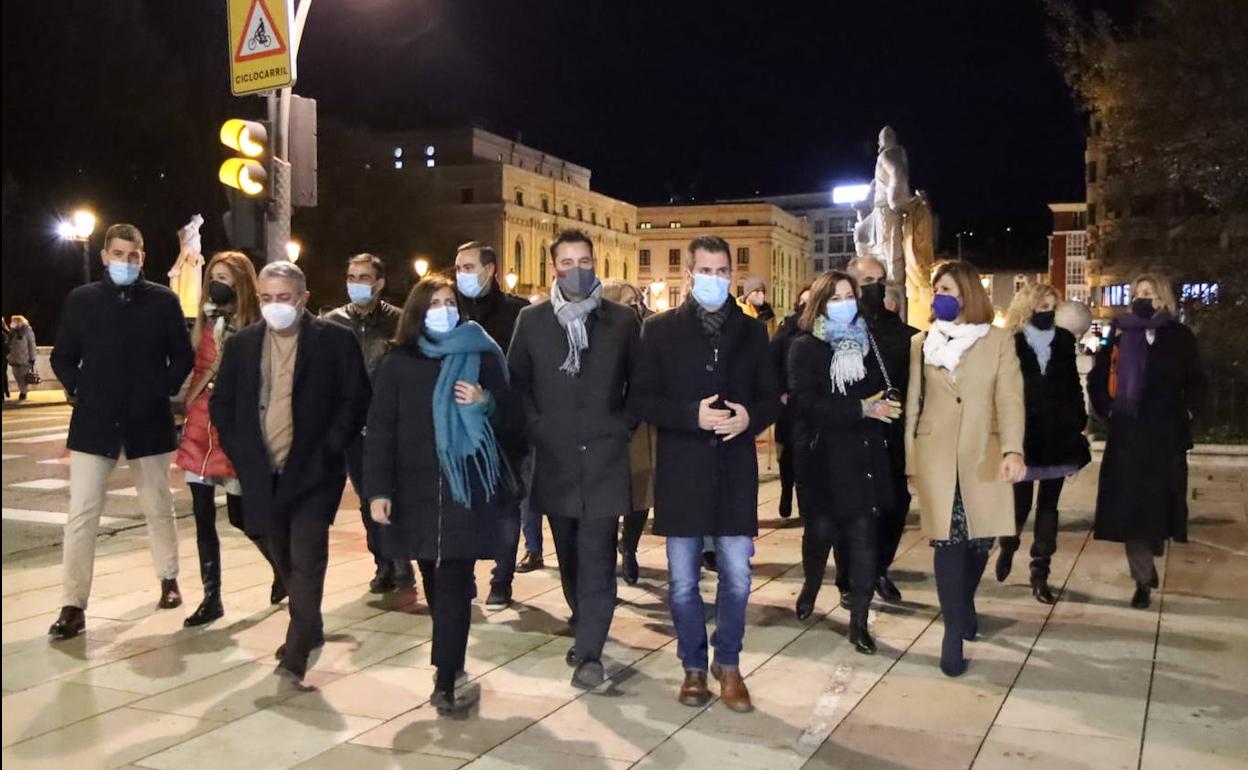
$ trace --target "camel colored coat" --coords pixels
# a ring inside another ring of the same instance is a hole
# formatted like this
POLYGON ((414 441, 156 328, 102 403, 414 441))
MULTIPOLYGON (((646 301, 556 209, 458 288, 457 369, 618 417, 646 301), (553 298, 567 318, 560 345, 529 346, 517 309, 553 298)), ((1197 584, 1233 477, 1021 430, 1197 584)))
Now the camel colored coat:
POLYGON ((1013 336, 995 326, 963 354, 953 378, 945 369, 924 363, 923 350, 926 333, 912 339, 910 384, 905 411, 906 474, 911 477, 919 497, 921 530, 926 537, 948 539, 956 485, 960 484, 970 537, 979 538, 1016 535, 1011 484, 1000 480, 1000 466, 1005 453, 1023 453, 1025 414, 1022 376, 1013 336))

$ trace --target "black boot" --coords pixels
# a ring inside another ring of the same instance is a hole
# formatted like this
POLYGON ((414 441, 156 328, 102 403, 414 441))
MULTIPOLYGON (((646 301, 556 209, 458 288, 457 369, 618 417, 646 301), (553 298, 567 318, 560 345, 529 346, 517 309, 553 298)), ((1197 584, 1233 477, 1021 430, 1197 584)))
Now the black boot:
POLYGON ((1012 560, 1015 554, 1015 550, 1002 545, 995 566, 995 576, 998 582, 1002 583, 1006 581, 1012 569, 1012 560))
POLYGON ((626 584, 630 586, 635 586, 639 580, 639 567, 636 552, 631 550, 620 549, 621 561, 620 567, 622 576, 626 584))
POLYGON ((1040 603, 1051 605, 1055 603, 1056 600, 1045 577, 1033 577, 1031 583, 1033 595, 1040 603))
POLYGON ((182 598, 176 578, 170 579, 161 579, 161 588, 160 599, 158 602, 158 609, 172 609, 178 607, 182 604, 182 598))
POLYGON ((816 600, 821 586, 821 582, 812 582, 808 580, 805 581, 796 601, 796 616, 799 621, 803 621, 810 617, 814 610, 816 600))
POLYGON ((967 601, 967 546, 963 543, 934 547, 934 568, 938 597, 944 621, 944 631, 942 641, 940 664, 941 672, 951 677, 959 676, 966 671, 967 662, 963 655, 963 643, 969 609, 967 601))
POLYGON ((258 538, 252 538, 252 542, 257 548, 270 566, 273 573, 273 579, 271 584, 270 601, 271 605, 277 605, 288 596, 275 562, 264 541, 258 538))
POLYGON ((974 641, 978 635, 978 617, 975 602, 975 597, 989 558, 989 552, 974 549, 967 547, 967 599, 968 613, 966 621, 966 632, 964 638, 968 641, 974 641))
POLYGON ((49 630, 49 635, 55 640, 66 640, 74 638, 85 631, 85 612, 80 608, 69 606, 63 606, 59 616, 49 630))
POLYGON ((393 580, 394 586, 396 591, 406 591, 415 589, 416 583, 415 572, 410 561, 403 560, 393 562, 393 580))
POLYGON ((858 653, 869 655, 875 654, 877 649, 874 641, 869 632, 868 623, 869 611, 865 609, 854 609, 851 613, 848 636, 850 642, 858 653))
POLYGON ((780 517, 786 519, 791 517, 792 513, 792 504, 793 492, 791 486, 783 486, 778 508, 778 513, 780 517))
POLYGON ((193 627, 207 624, 222 617, 224 612, 220 596, 221 588, 221 567, 218 558, 210 558, 200 560, 200 569, 204 592, 204 597, 198 608, 184 620, 184 627, 193 627))
POLYGON ((393 567, 393 563, 388 561, 384 561, 377 565, 375 575, 369 585, 369 592, 376 594, 381 594, 388 593, 395 590, 395 579, 393 567))
POLYGON ((1135 591, 1131 600, 1131 607, 1139 609, 1145 609, 1149 607, 1151 602, 1150 587, 1148 583, 1137 582, 1135 591))

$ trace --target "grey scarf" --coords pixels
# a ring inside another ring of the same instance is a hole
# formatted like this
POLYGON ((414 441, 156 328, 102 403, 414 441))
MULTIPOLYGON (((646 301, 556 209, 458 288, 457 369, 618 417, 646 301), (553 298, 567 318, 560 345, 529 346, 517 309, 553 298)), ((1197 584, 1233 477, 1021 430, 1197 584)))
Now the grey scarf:
POLYGON ((603 286, 599 281, 587 297, 574 301, 566 299, 557 280, 551 289, 550 298, 558 323, 564 328, 567 335, 569 351, 560 369, 572 376, 578 376, 581 366, 581 352, 589 347, 588 331, 585 322, 586 317, 600 306, 603 286))

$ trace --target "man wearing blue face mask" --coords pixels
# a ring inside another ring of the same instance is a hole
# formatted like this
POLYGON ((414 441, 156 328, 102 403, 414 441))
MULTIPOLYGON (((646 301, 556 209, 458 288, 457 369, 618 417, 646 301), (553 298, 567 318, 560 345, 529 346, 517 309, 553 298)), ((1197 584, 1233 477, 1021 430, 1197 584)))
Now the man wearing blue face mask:
POLYGON ((750 559, 758 529, 758 466, 754 438, 776 420, 780 410, 779 385, 769 353, 767 330, 760 321, 748 317, 729 296, 731 281, 731 251, 727 242, 716 236, 702 236, 689 243, 686 267, 691 289, 688 300, 676 310, 651 317, 644 325, 641 361, 630 396, 630 409, 658 430, 654 501, 654 534, 666 537, 670 580, 669 602, 685 677, 677 699, 690 707, 704 707, 712 697, 707 687, 708 669, 719 682, 721 701, 738 713, 752 710, 750 696, 739 669, 751 579, 750 559), (699 590, 705 537, 714 538, 718 575, 715 633, 709 642, 715 653, 714 666, 708 666, 708 644, 703 603, 699 590))
POLYGON ((64 574, 62 611, 49 633, 56 639, 70 639, 85 630, 85 611, 92 583, 96 538, 109 475, 120 459, 128 461, 147 521, 152 555, 161 584, 159 608, 166 609, 179 606, 177 539, 169 477, 171 454, 176 447, 170 397, 178 393, 191 369, 194 356, 179 300, 168 288, 142 279, 145 256, 142 235, 134 225, 115 224, 106 231, 102 256, 108 274, 101 280, 75 289, 67 298, 51 359, 52 367, 75 405, 67 443, 70 454, 70 503, 64 535, 64 574))
MULTIPOLYGON (((455 259, 457 305, 464 320, 478 323, 506 354, 509 349, 519 312, 530 303, 523 298, 504 292, 498 280, 498 256, 492 247, 478 241, 470 241, 458 247, 455 259)), ((514 575, 517 571, 527 572, 544 567, 542 553, 541 512, 533 512, 527 498, 508 509, 500 520, 503 528, 502 551, 496 560, 486 604, 486 610, 501 610, 510 605, 514 575), (522 521, 524 525, 526 554, 517 566, 516 559, 522 521)), ((533 459, 521 440, 520 446, 502 446, 511 464, 527 482, 531 479, 533 459)))
MULTIPOLYGON (((342 326, 351 331, 360 347, 370 382, 395 335, 401 313, 400 309, 382 299, 386 278, 385 262, 375 255, 362 253, 349 258, 346 267, 346 286, 349 302, 326 315, 325 320, 342 326)), ((366 532, 367 546, 375 561, 375 575, 369 584, 370 593, 380 593, 415 589, 414 569, 409 561, 392 561, 382 557, 379 545, 379 528, 369 514, 367 502, 361 499, 361 512, 366 532)), ((364 487, 363 470, 363 452, 364 440, 362 434, 347 449, 347 468, 353 489, 360 496, 364 487)))

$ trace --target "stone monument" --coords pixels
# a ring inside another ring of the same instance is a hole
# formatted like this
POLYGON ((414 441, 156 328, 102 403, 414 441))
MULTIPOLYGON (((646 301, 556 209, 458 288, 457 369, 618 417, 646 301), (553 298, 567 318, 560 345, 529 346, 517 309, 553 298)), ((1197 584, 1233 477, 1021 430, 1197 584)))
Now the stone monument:
POLYGON ((867 195, 857 207, 858 219, 854 234, 856 255, 878 258, 886 267, 889 281, 905 291, 907 306, 905 313, 910 320, 923 322, 927 315, 921 309, 931 302, 930 271, 934 258, 934 224, 929 203, 922 192, 912 193, 909 180, 909 164, 905 149, 897 141, 896 132, 886 125, 880 132, 878 142, 879 151, 874 176, 867 195))
POLYGON ((180 246, 179 256, 168 273, 170 287, 179 296, 185 318, 196 318, 199 313, 203 278, 202 274, 205 263, 202 253, 200 230, 204 221, 201 215, 197 214, 192 217, 190 222, 178 231, 180 246))

